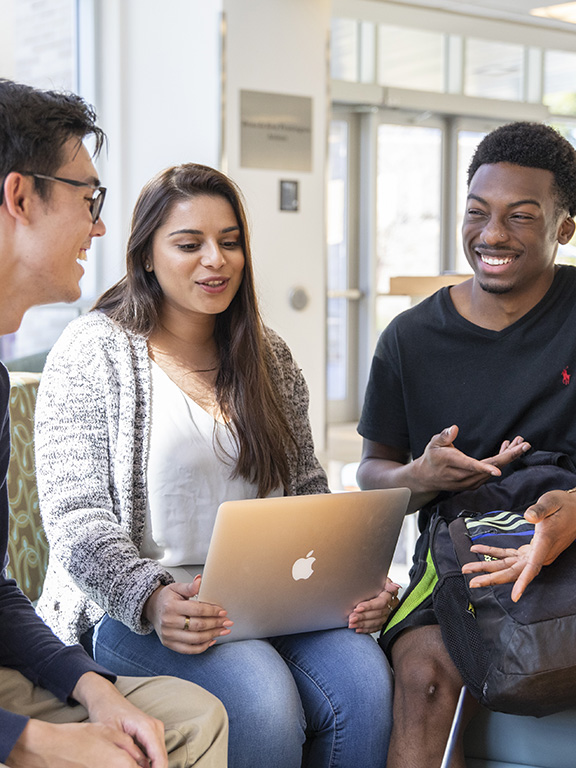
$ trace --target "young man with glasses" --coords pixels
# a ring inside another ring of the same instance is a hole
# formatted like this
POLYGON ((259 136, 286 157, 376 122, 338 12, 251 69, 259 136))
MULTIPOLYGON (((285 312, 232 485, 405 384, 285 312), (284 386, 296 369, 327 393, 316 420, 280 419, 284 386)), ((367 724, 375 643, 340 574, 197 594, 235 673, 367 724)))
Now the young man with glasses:
MULTIPOLYGON (((94 662, 80 646, 65 647, 42 622, 27 599, 7 576, 8 505, 6 480, 10 451, 8 410, 9 382, 7 371, 0 363, 0 618, 0 765, 12 768, 59 768, 65 756, 67 766, 119 768, 185 766, 213 767, 226 765, 227 723, 223 706, 209 693, 185 681, 169 678, 116 678, 94 662)), ((105 141, 91 108, 77 96, 35 89, 0 79, 0 335, 16 331, 26 310, 31 306, 58 301, 73 301, 80 296, 79 281, 84 271, 79 262, 85 260, 93 238, 106 233, 100 216, 105 196, 83 138, 93 135, 97 154, 105 141)))

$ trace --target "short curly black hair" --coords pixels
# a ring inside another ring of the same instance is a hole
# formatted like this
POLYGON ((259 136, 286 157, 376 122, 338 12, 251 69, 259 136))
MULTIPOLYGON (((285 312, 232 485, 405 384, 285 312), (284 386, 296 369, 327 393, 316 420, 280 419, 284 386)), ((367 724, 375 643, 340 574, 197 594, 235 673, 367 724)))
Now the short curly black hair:
POLYGON ((550 126, 534 122, 514 122, 497 128, 486 136, 477 147, 468 170, 468 186, 480 165, 505 162, 531 168, 539 168, 551 171, 554 176, 554 183, 556 190, 556 205, 561 210, 567 210, 570 216, 576 215, 576 150, 560 133, 550 126))

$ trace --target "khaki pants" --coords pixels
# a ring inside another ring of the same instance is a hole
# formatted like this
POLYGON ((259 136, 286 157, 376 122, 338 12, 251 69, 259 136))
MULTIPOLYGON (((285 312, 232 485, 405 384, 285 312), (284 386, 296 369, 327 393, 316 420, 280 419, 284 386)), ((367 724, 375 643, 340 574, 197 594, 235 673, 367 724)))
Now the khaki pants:
MULTIPOLYGON (((213 696, 201 688, 189 682, 170 677, 141 678, 137 677, 119 677, 116 686, 131 703, 165 723, 165 736, 170 768, 187 768, 192 765, 201 768, 225 768, 227 764, 227 743, 228 727, 227 718, 223 705, 213 696)), ((48 691, 33 684, 16 670, 0 667, 0 706, 12 712, 52 723, 80 723, 88 720, 87 711, 81 706, 69 706, 62 703, 48 691)))

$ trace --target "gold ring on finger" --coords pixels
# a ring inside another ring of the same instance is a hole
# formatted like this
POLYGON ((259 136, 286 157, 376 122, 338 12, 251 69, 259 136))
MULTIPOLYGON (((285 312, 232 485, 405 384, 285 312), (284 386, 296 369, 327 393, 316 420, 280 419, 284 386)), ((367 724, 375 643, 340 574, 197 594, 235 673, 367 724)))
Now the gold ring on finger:
POLYGON ((187 631, 189 630, 190 626, 190 617, 186 615, 184 625, 184 630, 187 631))

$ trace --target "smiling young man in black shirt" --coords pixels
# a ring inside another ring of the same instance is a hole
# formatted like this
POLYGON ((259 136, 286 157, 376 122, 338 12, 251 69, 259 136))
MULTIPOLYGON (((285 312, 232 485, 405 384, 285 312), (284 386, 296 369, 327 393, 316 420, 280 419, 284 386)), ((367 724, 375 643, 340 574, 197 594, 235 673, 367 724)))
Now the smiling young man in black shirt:
MULTIPOLYGON (((565 453, 576 460, 576 269, 554 264, 559 244, 567 244, 574 235, 576 206, 576 154, 570 143, 549 127, 532 123, 514 123, 493 131, 479 144, 469 169, 468 195, 462 230, 465 253, 474 275, 470 280, 443 290, 396 318, 382 334, 375 353, 359 430, 364 439, 358 478, 361 488, 407 486, 412 490, 411 511, 420 510, 420 526, 424 533, 417 545, 417 556, 426 560, 427 503, 447 495, 479 487, 515 470, 514 461, 531 448, 565 453)), ((440 765, 462 681, 444 646, 431 605, 413 611, 401 606, 381 642, 391 657, 395 672, 394 724, 387 768, 436 768, 440 765)), ((512 596, 517 600, 533 577, 576 538, 576 499, 565 491, 551 490, 526 512, 527 519, 538 524, 530 550, 503 569, 475 577, 476 585, 499 581, 515 581, 512 596)), ((453 768, 465 768, 462 751, 452 759, 453 768)))

